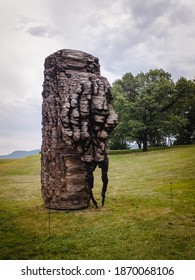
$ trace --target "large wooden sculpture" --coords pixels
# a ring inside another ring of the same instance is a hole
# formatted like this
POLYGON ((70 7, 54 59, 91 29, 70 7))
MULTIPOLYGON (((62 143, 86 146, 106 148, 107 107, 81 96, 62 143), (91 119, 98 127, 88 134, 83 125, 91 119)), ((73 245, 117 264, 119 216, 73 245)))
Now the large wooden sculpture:
POLYGON ((108 181, 107 174, 108 166, 108 162, 106 142, 109 134, 117 124, 117 116, 114 111, 112 105, 112 98, 111 87, 106 78, 100 75, 100 67, 98 58, 86 53, 79 51, 65 49, 56 52, 45 59, 44 82, 43 86, 42 123, 42 141, 41 172, 42 194, 44 201, 46 207, 54 209, 81 209, 89 206, 90 198, 97 207, 97 204, 92 194, 93 182, 93 172, 98 164, 102 171, 102 178, 103 182, 102 195, 102 204, 104 204, 104 199, 108 181))

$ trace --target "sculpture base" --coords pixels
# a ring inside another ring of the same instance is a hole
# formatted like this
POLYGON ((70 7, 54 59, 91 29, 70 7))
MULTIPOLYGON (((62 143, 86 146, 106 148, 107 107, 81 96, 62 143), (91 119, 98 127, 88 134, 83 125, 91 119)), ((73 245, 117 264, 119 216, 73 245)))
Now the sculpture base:
POLYGON ((50 149, 48 153, 46 149, 46 152, 42 151, 42 171, 41 175, 42 187, 42 195, 46 209, 47 208, 58 210, 74 210, 83 209, 88 207, 90 202, 90 197, 86 189, 86 184, 85 180, 86 172, 84 168, 84 164, 81 160, 79 154, 69 146, 70 147, 64 147, 60 150, 60 145, 58 145, 57 149, 50 149))
POLYGON ((54 202, 50 204, 51 203, 44 202, 45 208, 53 210, 57 210, 61 211, 68 210, 80 210, 85 209, 89 207, 89 202, 87 201, 88 202, 81 204, 83 203, 79 203, 79 205, 75 205, 70 203, 60 203, 60 206, 59 203, 54 202))

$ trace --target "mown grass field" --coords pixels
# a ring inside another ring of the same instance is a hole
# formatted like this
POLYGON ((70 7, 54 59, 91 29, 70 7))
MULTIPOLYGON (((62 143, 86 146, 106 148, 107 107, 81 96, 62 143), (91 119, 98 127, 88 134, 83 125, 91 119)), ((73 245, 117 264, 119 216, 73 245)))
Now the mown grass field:
MULTIPOLYGON (((195 145, 150 150, 146 153, 133 151, 128 153, 114 152, 110 154, 109 184, 105 206, 95 209, 92 204, 88 209, 77 211, 50 211, 50 234, 48 223, 48 210, 44 208, 40 192, 40 155, 20 159, 6 160, 0 160, 0 259, 78 259, 82 260, 91 259, 133 259, 137 260, 142 259, 195 259, 195 145)), ((100 205, 101 199, 101 189, 100 170, 98 169, 95 175, 95 183, 94 194, 100 205)))

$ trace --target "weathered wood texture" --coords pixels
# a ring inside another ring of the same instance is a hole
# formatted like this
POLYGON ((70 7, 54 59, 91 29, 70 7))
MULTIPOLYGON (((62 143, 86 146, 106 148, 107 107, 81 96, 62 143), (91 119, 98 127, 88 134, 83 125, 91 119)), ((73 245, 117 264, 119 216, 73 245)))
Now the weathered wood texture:
POLYGON ((41 172, 42 194, 46 207, 56 209, 79 209, 88 207, 90 198, 86 188, 85 176, 86 178, 85 162, 104 161, 106 156, 106 139, 115 126, 117 121, 117 117, 112 107, 112 100, 111 87, 106 78, 100 76, 100 67, 98 58, 86 53, 79 51, 65 49, 57 52, 51 55, 45 59, 45 65, 43 91, 42 116, 42 150, 41 163, 42 167, 41 172))

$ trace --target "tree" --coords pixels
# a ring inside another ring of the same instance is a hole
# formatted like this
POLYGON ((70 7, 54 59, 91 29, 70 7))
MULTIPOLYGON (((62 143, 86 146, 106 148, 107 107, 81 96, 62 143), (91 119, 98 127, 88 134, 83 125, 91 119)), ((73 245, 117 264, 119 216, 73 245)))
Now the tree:
POLYGON ((127 98, 123 95, 123 91, 120 84, 115 84, 115 86, 113 86, 113 96, 114 98, 113 102, 113 106, 118 115, 119 121, 118 125, 117 126, 112 134, 110 138, 109 144, 109 148, 112 149, 127 149, 127 143, 129 139, 129 128, 128 124, 129 114, 129 102, 127 98))
POLYGON ((171 133, 172 130, 176 130, 174 126, 175 122, 177 122, 177 128, 184 123, 185 116, 174 115, 172 109, 180 98, 182 94, 176 87, 172 79, 170 74, 161 69, 155 69, 145 73, 141 72, 134 77, 131 73, 127 73, 113 84, 113 89, 115 101, 115 109, 119 115, 119 121, 121 121, 121 126, 117 127, 114 133, 116 134, 123 129, 126 131, 126 138, 137 141, 138 144, 142 143, 143 147, 143 151, 147 151, 148 147, 148 143, 152 146, 156 145, 161 137, 171 133), (122 109, 119 105, 121 98, 123 101, 124 106, 122 109))
POLYGON ((187 80, 186 78, 182 77, 177 81, 176 85, 177 91, 181 93, 182 98, 179 100, 177 108, 177 114, 179 114, 183 116, 186 120, 183 124, 183 126, 178 130, 177 135, 177 139, 176 143, 179 144, 194 144, 195 142, 195 80, 187 80))

